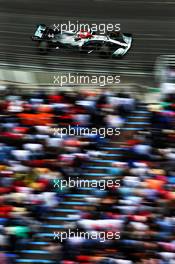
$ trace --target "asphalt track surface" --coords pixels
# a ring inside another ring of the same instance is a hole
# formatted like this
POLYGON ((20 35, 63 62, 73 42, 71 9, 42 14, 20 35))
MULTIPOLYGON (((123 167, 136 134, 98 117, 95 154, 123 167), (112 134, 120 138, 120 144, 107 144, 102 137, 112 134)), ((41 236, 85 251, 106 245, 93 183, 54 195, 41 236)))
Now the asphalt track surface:
POLYGON ((175 54, 175 0, 171 1, 161 0, 157 1, 145 0, 78 0, 0 0, 0 67, 13 67, 21 69, 56 71, 62 70, 73 71, 109 72, 118 73, 149 74, 152 72, 156 58, 161 55, 175 54), (134 38, 132 48, 123 60, 111 59, 102 59, 92 54, 84 57, 77 53, 57 50, 53 51, 47 55, 39 55, 34 42, 31 41, 30 37, 33 33, 37 24, 42 23, 49 25, 55 24, 68 23, 67 21, 83 23, 101 23, 105 24, 112 23, 121 25, 122 32, 132 33, 134 38))

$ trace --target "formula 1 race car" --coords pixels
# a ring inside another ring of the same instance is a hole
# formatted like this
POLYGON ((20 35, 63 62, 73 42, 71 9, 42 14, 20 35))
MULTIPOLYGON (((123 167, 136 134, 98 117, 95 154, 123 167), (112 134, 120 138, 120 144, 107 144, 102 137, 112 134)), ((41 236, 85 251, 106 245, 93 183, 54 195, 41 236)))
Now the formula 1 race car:
POLYGON ((55 48, 59 49, 62 48, 68 48, 74 50, 78 50, 81 52, 89 53, 96 52, 102 57, 115 57, 120 58, 124 56, 128 51, 131 47, 132 41, 133 39, 131 34, 118 32, 112 32, 112 31, 105 35, 98 34, 98 33, 91 30, 89 31, 61 31, 55 30, 43 24, 39 24, 37 28, 33 36, 32 35, 32 40, 37 42, 37 45, 41 54, 47 54, 50 49, 55 48))

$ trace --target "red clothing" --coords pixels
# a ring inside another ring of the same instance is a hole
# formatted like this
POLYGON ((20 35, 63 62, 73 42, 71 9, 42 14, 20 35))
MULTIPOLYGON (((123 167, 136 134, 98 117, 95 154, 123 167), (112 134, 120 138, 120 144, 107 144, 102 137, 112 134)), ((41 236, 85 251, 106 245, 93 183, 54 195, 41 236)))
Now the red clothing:
POLYGON ((11 211, 12 213, 13 207, 12 206, 6 205, 1 205, 0 208, 0 217, 5 218, 9 218, 10 216, 11 211))

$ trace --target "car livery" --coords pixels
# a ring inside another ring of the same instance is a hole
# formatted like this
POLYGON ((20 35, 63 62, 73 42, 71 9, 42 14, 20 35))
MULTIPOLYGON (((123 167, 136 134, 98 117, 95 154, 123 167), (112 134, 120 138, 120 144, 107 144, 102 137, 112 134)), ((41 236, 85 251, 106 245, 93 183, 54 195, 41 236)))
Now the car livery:
POLYGON ((105 35, 97 34, 97 32, 89 31, 63 31, 61 32, 57 30, 52 29, 51 27, 47 27, 46 25, 40 24, 37 28, 33 36, 32 35, 32 40, 38 42, 39 51, 43 54, 47 54, 50 48, 75 48, 82 52, 88 53, 97 52, 100 56, 107 57, 117 57, 121 58, 126 54, 131 47, 132 41, 133 39, 131 34, 126 33, 114 32, 110 32, 105 35))

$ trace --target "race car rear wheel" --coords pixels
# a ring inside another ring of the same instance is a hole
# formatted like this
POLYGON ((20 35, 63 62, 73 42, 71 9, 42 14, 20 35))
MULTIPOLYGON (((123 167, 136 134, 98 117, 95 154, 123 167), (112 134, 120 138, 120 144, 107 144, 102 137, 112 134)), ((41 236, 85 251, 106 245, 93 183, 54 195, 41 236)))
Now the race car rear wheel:
POLYGON ((39 44, 39 53, 42 54, 47 54, 49 50, 49 46, 47 41, 41 41, 39 44))

